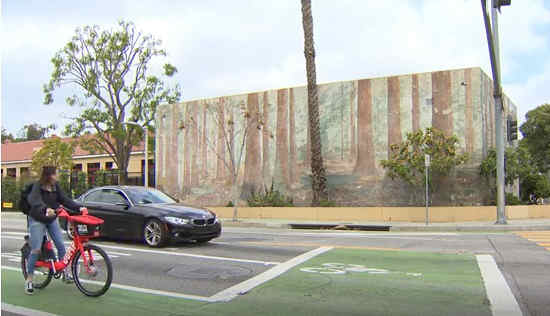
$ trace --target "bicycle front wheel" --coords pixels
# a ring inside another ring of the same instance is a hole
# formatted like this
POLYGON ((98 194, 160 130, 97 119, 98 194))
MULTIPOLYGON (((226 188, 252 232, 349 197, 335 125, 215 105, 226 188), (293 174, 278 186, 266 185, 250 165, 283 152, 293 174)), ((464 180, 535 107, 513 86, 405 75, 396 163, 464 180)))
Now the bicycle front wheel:
POLYGON ((104 250, 97 246, 90 244, 84 246, 84 253, 77 252, 72 263, 72 270, 75 283, 78 289, 84 294, 88 296, 97 297, 106 293, 111 284, 113 276, 113 271, 110 259, 104 250))

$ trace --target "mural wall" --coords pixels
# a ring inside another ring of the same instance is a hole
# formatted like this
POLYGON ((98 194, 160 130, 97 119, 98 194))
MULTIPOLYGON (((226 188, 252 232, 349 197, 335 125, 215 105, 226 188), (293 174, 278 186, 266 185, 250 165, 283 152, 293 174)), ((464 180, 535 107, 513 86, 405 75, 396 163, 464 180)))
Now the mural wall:
MULTIPOLYGON (((409 185, 386 178, 379 161, 388 158, 389 145, 402 141, 407 133, 432 126, 459 138, 461 150, 468 153, 471 158, 467 164, 454 172, 434 194, 433 205, 469 205, 482 204, 487 198, 486 187, 478 177, 478 165, 489 149, 494 146, 494 112, 491 79, 479 68, 462 69, 339 82, 319 85, 319 91, 322 143, 331 199, 344 206, 370 206, 375 205, 398 206, 414 203, 409 185)), ((230 199, 232 183, 237 180, 243 200, 250 191, 273 185, 284 193, 293 197, 296 204, 307 204, 311 197, 306 86, 183 102, 159 107, 157 114, 156 154, 158 183, 161 188, 189 203, 204 205, 226 205, 230 199)), ((505 114, 516 115, 515 105, 505 96, 505 114)))

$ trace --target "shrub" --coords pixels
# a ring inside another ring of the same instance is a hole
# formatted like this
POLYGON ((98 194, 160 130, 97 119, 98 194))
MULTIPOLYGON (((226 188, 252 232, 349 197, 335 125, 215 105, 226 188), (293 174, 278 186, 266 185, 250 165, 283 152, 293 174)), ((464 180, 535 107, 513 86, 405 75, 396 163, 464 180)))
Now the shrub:
POLYGON ((256 192, 252 191, 247 201, 249 206, 254 207, 294 207, 293 199, 282 194, 279 190, 274 190, 273 182, 270 188, 264 187, 263 191, 256 192))

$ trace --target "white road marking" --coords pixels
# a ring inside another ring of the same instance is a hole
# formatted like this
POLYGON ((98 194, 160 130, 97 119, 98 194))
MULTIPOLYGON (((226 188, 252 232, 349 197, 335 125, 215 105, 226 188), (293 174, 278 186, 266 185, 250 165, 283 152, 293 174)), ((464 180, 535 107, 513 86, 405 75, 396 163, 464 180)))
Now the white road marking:
POLYGON ((504 277, 500 271, 494 259, 491 255, 475 255, 480 269, 490 303, 493 316, 511 316, 522 315, 521 310, 515 298, 504 277))
POLYGON ((332 247, 320 247, 291 259, 272 268, 245 281, 223 290, 212 296, 210 298, 217 301, 227 302, 240 295, 248 292, 257 286, 275 278, 296 266, 316 256, 332 249, 332 247))
MULTIPOLYGON (((163 296, 178 298, 188 299, 201 301, 212 302, 211 298, 207 297, 200 296, 194 295, 183 294, 172 292, 142 288, 131 286, 114 283, 112 283, 111 287, 130 291, 163 296)), ((20 268, 11 267, 7 266, 1 266, 2 269, 21 272, 20 268)), ((94 284, 100 282, 87 280, 81 280, 86 283, 90 283, 94 284)), ((37 315, 32 313, 26 315, 37 315)), ((53 315, 52 313, 48 315, 53 315)), ((3 310, 3 304, 2 307, 3 310)))
MULTIPOLYGON (((276 265, 281 263, 279 262, 264 261, 249 259, 245 259, 226 257, 211 256, 205 255, 194 254, 179 252, 173 252, 157 250, 136 248, 116 246, 107 245, 102 243, 95 243, 103 248, 110 249, 119 250, 140 252, 145 253, 160 254, 164 255, 177 256, 188 257, 214 260, 247 263, 259 264, 266 265, 276 265)), ((2 235, 2 238, 10 239, 14 239, 21 240, 19 237, 7 236, 2 235)), ((2 232, 2 234, 14 234, 11 232, 2 232)), ((65 244, 71 244, 71 242, 65 242, 65 244)), ((15 233, 18 235, 20 233, 15 233)))
POLYGON ((119 250, 133 251, 147 253, 177 256, 189 257, 214 260, 227 261, 246 263, 250 263, 268 265, 277 265, 281 262, 272 262, 256 260, 225 257, 202 255, 186 253, 178 252, 172 252, 156 250, 135 248, 130 248, 100 244, 103 248, 119 250))
MULTIPOLYGON (((120 284, 112 283, 110 287, 143 293, 170 297, 188 299, 209 302, 227 302, 238 296, 251 290, 259 285, 271 280, 284 273, 296 266, 318 255, 333 249, 332 247, 320 247, 291 259, 283 263, 278 264, 274 267, 245 281, 228 288, 208 297, 193 295, 143 288, 120 284)), ((21 272, 20 268, 1 265, 1 269, 16 271, 21 272)), ((94 283, 94 281, 84 280, 86 282, 94 283)), ((28 315, 36 315, 32 313, 28 315)))
POLYGON ((56 316, 56 314, 54 314, 37 310, 27 308, 10 304, 5 303, 1 303, 1 310, 19 315, 30 316, 56 316))

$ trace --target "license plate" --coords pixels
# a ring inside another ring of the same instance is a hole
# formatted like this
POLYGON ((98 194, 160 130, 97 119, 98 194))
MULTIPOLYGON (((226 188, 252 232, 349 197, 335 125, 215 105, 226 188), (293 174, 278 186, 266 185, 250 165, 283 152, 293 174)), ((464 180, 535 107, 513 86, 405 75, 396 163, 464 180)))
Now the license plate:
POLYGON ((79 235, 80 234, 86 234, 88 233, 88 229, 87 225, 78 225, 77 227, 79 235))

